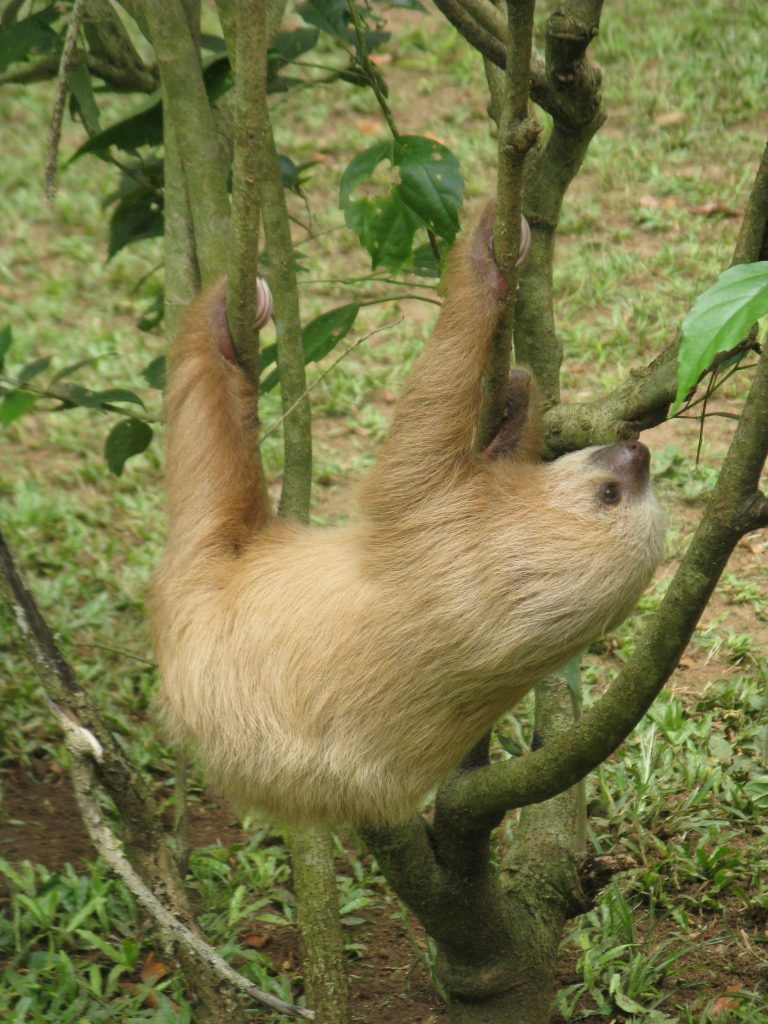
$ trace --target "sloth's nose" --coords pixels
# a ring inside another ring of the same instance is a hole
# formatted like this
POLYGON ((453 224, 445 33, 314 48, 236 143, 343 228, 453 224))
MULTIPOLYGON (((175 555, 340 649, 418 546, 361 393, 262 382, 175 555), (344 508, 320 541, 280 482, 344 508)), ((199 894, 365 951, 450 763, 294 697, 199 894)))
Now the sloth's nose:
POLYGON ((614 473, 631 485, 642 487, 649 480, 650 450, 642 443, 638 441, 630 441, 616 444, 601 448, 592 453, 591 459, 595 464, 608 471, 614 473))

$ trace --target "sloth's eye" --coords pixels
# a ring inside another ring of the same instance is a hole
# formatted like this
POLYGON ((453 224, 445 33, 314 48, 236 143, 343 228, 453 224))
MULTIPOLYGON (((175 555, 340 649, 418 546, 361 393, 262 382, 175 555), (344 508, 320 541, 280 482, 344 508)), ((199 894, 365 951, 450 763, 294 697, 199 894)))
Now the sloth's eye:
POLYGON ((608 482, 601 485, 598 492, 599 500, 606 505, 615 505, 619 503, 621 499, 621 494, 619 486, 616 482, 608 482))

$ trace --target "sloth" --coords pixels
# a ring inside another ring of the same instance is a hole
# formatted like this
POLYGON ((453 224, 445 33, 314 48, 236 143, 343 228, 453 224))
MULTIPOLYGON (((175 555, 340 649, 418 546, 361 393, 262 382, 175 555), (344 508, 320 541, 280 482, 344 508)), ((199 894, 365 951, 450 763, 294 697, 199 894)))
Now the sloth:
POLYGON ((257 442, 254 394, 235 360, 227 328, 225 287, 217 285, 193 302, 170 354, 167 395, 167 548, 151 597, 153 634, 161 675, 160 711, 173 740, 195 747, 213 785, 237 806, 291 822, 385 825, 406 820, 490 728, 536 684, 629 614, 662 556, 664 517, 649 482, 649 449, 635 441, 570 453, 548 463, 540 460, 541 415, 532 380, 521 368, 511 372, 507 414, 495 441, 482 452, 473 444, 488 352, 500 315, 504 284, 492 252, 493 209, 488 207, 473 230, 462 234, 448 260, 441 313, 397 403, 390 432, 359 494, 360 515, 349 525, 322 530, 273 517, 252 456, 257 442))

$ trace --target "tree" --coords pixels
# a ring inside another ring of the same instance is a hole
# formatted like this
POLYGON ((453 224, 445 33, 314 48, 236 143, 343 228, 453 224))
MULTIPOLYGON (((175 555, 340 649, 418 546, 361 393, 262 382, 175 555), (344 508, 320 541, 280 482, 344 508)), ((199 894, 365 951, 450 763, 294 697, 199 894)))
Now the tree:
MULTIPOLYGON (((67 89, 90 138, 81 149, 115 163, 123 174, 111 223, 111 250, 162 228, 165 239, 165 323, 170 332, 196 289, 228 271, 235 347, 257 386, 282 386, 285 462, 280 508, 284 515, 307 518, 311 475, 311 433, 304 364, 329 352, 351 329, 358 308, 348 303, 302 327, 285 188, 302 192, 302 170, 276 151, 269 97, 293 86, 285 67, 323 40, 341 48, 346 61, 328 74, 373 91, 390 135, 352 160, 339 183, 344 214, 378 268, 437 271, 437 260, 457 230, 461 185, 451 154, 432 140, 400 134, 390 109, 384 77, 370 54, 383 43, 378 8, 309 2, 299 9, 308 27, 278 33, 283 4, 218 2, 225 51, 200 34, 200 12, 194 3, 76 1, 62 22, 53 7, 20 17, 21 4, 7 3, 3 16, 6 80, 29 81, 58 72, 62 110, 67 89), (261 227, 276 301, 277 350, 260 350, 251 330, 261 227), (103 131, 94 113, 93 79, 153 94, 144 109, 103 131), (384 195, 361 199, 358 190, 385 160, 398 170, 399 181, 384 195), (139 146, 162 141, 162 159, 135 155, 139 146), (140 58, 137 32, 152 46, 154 64, 140 58), (437 186, 435 162, 449 171, 437 186)), ((578 701, 558 677, 537 692, 537 731, 543 745, 528 756, 491 764, 486 740, 438 791, 433 820, 418 817, 402 828, 363 832, 389 880, 438 945, 437 974, 456 1022, 548 1020, 556 953, 564 922, 590 904, 589 877, 602 879, 599 864, 585 874, 584 806, 580 780, 610 755, 638 722, 673 670, 735 544, 746 533, 768 524, 768 505, 758 483, 768 447, 768 362, 761 355, 730 451, 699 529, 658 613, 608 693, 580 717, 578 701), (526 808, 500 870, 491 861, 491 834, 508 810, 526 808)), ((699 346, 674 339, 649 366, 634 371, 606 400, 560 404, 561 337, 555 326, 552 281, 555 231, 564 195, 604 118, 599 73, 587 53, 599 27, 602 3, 572 0, 547 19, 543 58, 532 49, 534 3, 528 0, 502 8, 477 0, 440 0, 437 6, 485 59, 492 115, 499 129, 496 254, 510 284, 510 299, 488 373, 487 403, 478 430, 478 444, 487 442, 500 418, 513 335, 515 358, 532 367, 545 400, 548 455, 631 437, 666 417, 676 398, 695 401, 691 391, 714 362, 723 374, 755 346, 752 325, 764 311, 765 273, 759 269, 752 294, 736 287, 736 335, 726 330, 702 360, 699 346), (531 224, 531 252, 517 282, 514 264, 521 210, 531 224), (544 137, 536 107, 552 123, 544 137)), ((8 589, 68 738, 83 809, 98 845, 173 939, 198 1003, 197 1020, 244 1019, 236 988, 254 993, 202 947, 183 880, 184 837, 170 843, 159 827, 142 780, 121 754, 64 663, 6 554, 8 589), (127 867, 88 797, 95 776, 121 812, 127 867), (224 999, 217 995, 222 975, 229 979, 224 999)), ((347 1020, 338 926, 330 909, 333 873, 328 835, 305 830, 292 837, 311 1000, 319 1020, 347 1020)), ((768 149, 756 177, 733 263, 752 263, 768 256, 768 149)), ((128 391, 83 392, 57 380, 42 393, 56 402, 125 410, 128 391)), ((126 416, 111 433, 114 468, 151 441, 145 417, 126 416)), ((28 376, 3 398, 5 420, 24 414, 37 396, 28 376)))

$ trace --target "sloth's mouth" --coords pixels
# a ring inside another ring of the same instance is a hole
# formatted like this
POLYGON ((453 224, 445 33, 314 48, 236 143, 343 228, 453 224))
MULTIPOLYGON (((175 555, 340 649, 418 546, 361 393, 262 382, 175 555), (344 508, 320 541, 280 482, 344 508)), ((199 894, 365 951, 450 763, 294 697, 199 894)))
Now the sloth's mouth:
POLYGON ((640 441, 630 441, 600 448, 589 454, 590 462, 601 469, 616 475, 624 484, 629 493, 638 494, 645 490, 649 482, 650 450, 640 441))

